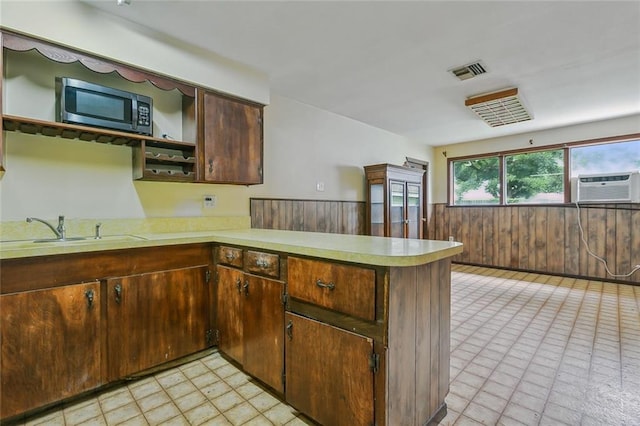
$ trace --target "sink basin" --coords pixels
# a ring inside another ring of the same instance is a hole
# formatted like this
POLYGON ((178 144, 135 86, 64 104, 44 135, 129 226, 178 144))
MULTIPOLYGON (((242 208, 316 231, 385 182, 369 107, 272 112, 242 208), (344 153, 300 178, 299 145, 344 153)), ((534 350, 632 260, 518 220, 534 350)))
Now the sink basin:
POLYGON ((96 239, 92 237, 70 237, 63 240, 55 239, 48 239, 26 240, 0 242, 0 249, 9 250, 14 250, 33 249, 39 247, 63 245, 68 246, 99 244, 133 241, 141 241, 146 240, 146 238, 134 235, 112 235, 108 236, 104 236, 100 239, 96 239))
POLYGON ((72 238, 58 239, 41 239, 35 240, 32 242, 39 243, 55 242, 62 243, 72 241, 76 241, 85 240, 88 238, 84 237, 70 237, 72 238))

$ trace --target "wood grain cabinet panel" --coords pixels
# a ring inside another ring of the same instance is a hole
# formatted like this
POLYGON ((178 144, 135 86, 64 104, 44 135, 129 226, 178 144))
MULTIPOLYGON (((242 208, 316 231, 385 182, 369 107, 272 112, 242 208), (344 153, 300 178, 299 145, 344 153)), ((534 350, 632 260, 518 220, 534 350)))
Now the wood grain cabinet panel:
MULTIPOLYGON (((219 350, 241 365, 245 371, 280 393, 284 393, 283 373, 284 369, 284 282, 248 273, 243 270, 217 264, 217 311, 216 315, 219 339, 219 350)), ((251 270, 251 265, 266 275, 279 276, 279 255, 252 251, 244 252, 246 270, 251 270)))
POLYGON ((375 271, 371 269, 325 261, 288 257, 288 291, 290 296, 297 299, 360 318, 371 321, 375 320, 375 271))
POLYGON ((243 252, 240 248, 224 246, 220 246, 216 252, 216 259, 218 264, 223 264, 233 266, 237 268, 243 268, 243 252))
POLYGON ((263 180, 263 139, 262 120, 263 110, 262 106, 229 98, 210 92, 201 92, 202 118, 202 143, 201 180, 208 182, 240 184, 261 184, 263 180))
POLYGON ((284 391, 283 375, 284 369, 284 307, 282 303, 282 298, 284 283, 251 275, 245 275, 246 288, 243 295, 243 367, 245 371, 262 381, 280 393, 284 391))
POLYGON ((0 363, 2 394, 0 417, 5 419, 38 407, 44 406, 95 388, 104 383, 101 367, 102 355, 100 333, 101 303, 99 281, 35 291, 2 295, 0 299, 0 311, 2 315, 0 326, 1 355, 0 363))
POLYGON ((253 251, 247 251, 245 256, 246 260, 246 265, 247 271, 258 274, 278 278, 280 270, 279 256, 275 254, 253 251))
POLYGON ((323 425, 344 426, 374 425, 374 375, 370 365, 370 360, 373 353, 373 340, 341 329, 287 312, 285 320, 287 324, 286 365, 286 376, 287 380, 286 393, 287 402, 323 425))
POLYGON ((242 364, 243 360, 243 340, 242 303, 242 294, 244 282, 244 272, 240 270, 219 265, 216 267, 217 279, 217 305, 216 314, 219 339, 218 346, 220 350, 237 362, 242 364))
POLYGON ((109 380, 115 380, 204 349, 209 345, 207 334, 209 327, 209 296, 206 278, 208 267, 202 266, 116 278, 107 279, 107 309, 109 360, 108 358, 109 380))

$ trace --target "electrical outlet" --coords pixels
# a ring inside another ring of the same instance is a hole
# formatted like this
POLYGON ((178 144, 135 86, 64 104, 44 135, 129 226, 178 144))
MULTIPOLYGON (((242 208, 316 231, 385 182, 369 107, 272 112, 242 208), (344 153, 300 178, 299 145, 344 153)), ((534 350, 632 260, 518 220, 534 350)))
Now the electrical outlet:
POLYGON ((204 208, 213 208, 217 205, 216 204, 217 199, 215 195, 205 195, 203 199, 203 204, 204 208))
POLYGON ((326 189, 325 188, 324 182, 322 182, 318 181, 316 184, 316 191, 321 192, 322 192, 326 189))

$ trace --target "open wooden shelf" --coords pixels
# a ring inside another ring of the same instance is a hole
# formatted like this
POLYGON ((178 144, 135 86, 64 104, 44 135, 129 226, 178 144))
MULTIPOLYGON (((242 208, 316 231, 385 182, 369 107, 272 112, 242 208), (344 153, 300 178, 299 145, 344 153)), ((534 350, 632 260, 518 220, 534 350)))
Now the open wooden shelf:
POLYGON ((174 149, 194 149, 195 143, 186 142, 156 138, 149 136, 118 131, 64 123, 41 120, 31 118, 8 115, 2 115, 3 129, 9 131, 15 131, 30 134, 39 134, 51 137, 59 137, 67 139, 78 139, 83 141, 87 141, 117 145, 126 145, 131 146, 144 141, 153 146, 174 149))

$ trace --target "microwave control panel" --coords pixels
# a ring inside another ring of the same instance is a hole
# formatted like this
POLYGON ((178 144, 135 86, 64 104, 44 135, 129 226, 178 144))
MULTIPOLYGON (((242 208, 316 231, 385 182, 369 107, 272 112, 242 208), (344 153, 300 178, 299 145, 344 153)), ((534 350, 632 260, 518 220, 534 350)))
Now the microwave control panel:
POLYGON ((138 106, 138 125, 145 126, 149 126, 150 124, 150 106, 147 104, 143 103, 139 103, 138 106))

